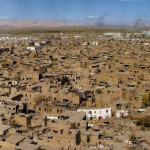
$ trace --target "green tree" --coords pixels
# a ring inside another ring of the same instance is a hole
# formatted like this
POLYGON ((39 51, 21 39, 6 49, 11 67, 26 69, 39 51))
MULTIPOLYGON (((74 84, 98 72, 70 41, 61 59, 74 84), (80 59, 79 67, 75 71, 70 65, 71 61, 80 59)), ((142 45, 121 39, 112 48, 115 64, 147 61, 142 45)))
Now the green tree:
POLYGON ((142 102, 143 100, 143 104, 146 108, 149 104, 149 103, 147 95, 145 95, 147 94, 143 95, 142 102))
POLYGON ((130 141, 133 141, 131 142, 136 143, 136 135, 132 133, 130 137, 130 141))
POLYGON ((70 81, 68 77, 63 76, 61 80, 61 85, 70 84, 70 81))
POLYGON ((150 128, 150 116, 146 116, 143 121, 143 126, 147 128, 150 128))
POLYGON ((146 116, 146 117, 138 119, 136 123, 136 125, 141 125, 141 126, 146 128, 150 128, 150 116, 146 116))

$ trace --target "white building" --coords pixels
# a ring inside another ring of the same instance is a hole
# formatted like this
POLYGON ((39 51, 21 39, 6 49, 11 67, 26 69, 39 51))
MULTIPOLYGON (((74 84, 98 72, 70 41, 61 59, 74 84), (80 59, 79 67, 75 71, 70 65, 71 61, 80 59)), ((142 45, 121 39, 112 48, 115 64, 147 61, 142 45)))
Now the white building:
POLYGON ((111 108, 104 108, 96 109, 92 108, 94 109, 79 109, 76 111, 82 111, 86 113, 86 118, 89 119, 97 119, 97 120, 109 118, 112 116, 112 112, 111 108))
POLYGON ((79 35, 73 37, 77 39, 81 38, 85 38, 85 36, 79 35))
POLYGON ((28 47, 27 46, 27 50, 33 51, 36 50, 36 47, 32 46, 28 47))
POLYGON ((119 33, 114 33, 113 38, 116 39, 122 39, 123 38, 122 33, 121 33, 117 32, 119 33))
POLYGON ((14 80, 12 81, 12 85, 15 85, 13 86, 18 85, 18 81, 14 80))
POLYGON ((123 38, 122 33, 118 32, 119 33, 113 32, 115 33, 106 33, 105 32, 104 37, 108 38, 121 39, 123 38))
POLYGON ((150 36, 150 30, 148 31, 142 31, 142 34, 146 36, 150 36))
POLYGON ((29 40, 29 37, 22 37, 22 40, 29 40))
POLYGON ((105 32, 104 37, 109 38, 113 38, 114 34, 115 33, 106 33, 105 32))
POLYGON ((31 46, 27 47, 27 50, 33 51, 36 50, 42 50, 42 47, 40 46, 31 46))
POLYGON ((47 116, 46 118, 49 120, 58 120, 58 116, 47 116))
POLYGON ((116 116, 117 118, 124 117, 128 117, 129 115, 129 111, 125 110, 119 110, 116 112, 116 116))
POLYGON ((35 44, 34 42, 35 46, 41 46, 41 43, 35 42, 35 44))
POLYGON ((92 46, 98 46, 98 42, 96 41, 92 41, 94 42, 85 42, 84 41, 83 46, 91 45, 92 46))
POLYGON ((90 45, 94 46, 98 46, 98 42, 96 41, 92 42, 90 42, 90 45))

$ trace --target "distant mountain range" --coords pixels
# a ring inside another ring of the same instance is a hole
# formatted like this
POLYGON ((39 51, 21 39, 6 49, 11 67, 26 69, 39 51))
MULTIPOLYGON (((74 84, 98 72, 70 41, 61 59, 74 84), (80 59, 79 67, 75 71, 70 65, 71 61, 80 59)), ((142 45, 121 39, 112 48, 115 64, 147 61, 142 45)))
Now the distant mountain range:
POLYGON ((150 28, 150 24, 144 24, 141 26, 135 26, 131 24, 127 25, 98 25, 90 23, 86 24, 88 23, 81 23, 65 22, 57 22, 41 21, 0 21, 0 29, 14 29, 31 28, 48 28, 65 27, 111 27, 115 28, 120 27, 132 27, 139 28, 137 27, 144 28, 150 28))
POLYGON ((26 28, 46 28, 61 27, 65 27, 78 26, 76 27, 80 26, 84 26, 87 25, 83 23, 79 23, 63 22, 56 22, 40 21, 1 21, 0 24, 0 29, 11 29, 26 28))

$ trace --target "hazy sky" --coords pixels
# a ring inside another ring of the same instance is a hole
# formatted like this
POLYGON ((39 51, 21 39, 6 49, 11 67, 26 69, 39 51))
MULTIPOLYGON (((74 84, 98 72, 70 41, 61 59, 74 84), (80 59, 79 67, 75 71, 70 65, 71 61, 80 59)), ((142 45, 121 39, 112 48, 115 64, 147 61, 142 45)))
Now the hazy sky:
POLYGON ((59 21, 80 22, 101 22, 117 24, 120 23, 126 23, 135 22, 135 20, 139 20, 136 22, 150 22, 150 0, 0 0, 0 21, 5 20, 31 20, 35 21, 40 20, 59 21))

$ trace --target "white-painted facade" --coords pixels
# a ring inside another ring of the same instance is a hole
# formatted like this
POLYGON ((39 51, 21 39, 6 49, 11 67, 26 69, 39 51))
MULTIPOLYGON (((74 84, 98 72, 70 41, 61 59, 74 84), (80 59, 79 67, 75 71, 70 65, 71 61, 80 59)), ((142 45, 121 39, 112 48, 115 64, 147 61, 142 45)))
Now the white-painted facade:
POLYGON ((58 117, 56 116, 47 116, 46 118, 49 120, 58 120, 58 117))
POLYGON ((92 46, 98 46, 98 42, 96 41, 92 41, 94 42, 85 42, 84 41, 83 46, 87 46, 89 44, 92 46))
POLYGON ((36 45, 34 46, 41 46, 41 44, 37 42, 33 43, 36 45))
POLYGON ((123 38, 122 33, 118 33, 120 32, 116 33, 115 32, 113 33, 106 33, 105 32, 104 37, 108 38, 112 38, 117 39, 123 38))
POLYGON ((117 118, 124 117, 128 117, 129 115, 129 111, 125 110, 119 110, 116 112, 116 116, 117 118))
POLYGON ((142 34, 146 36, 150 36, 150 30, 148 31, 142 31, 142 34))
POLYGON ((33 51, 36 50, 36 47, 27 47, 27 50, 33 51))
POLYGON ((18 81, 13 80, 12 83, 12 85, 18 85, 18 81))
POLYGON ((109 118, 112 116, 112 112, 111 108, 101 108, 99 109, 79 109, 76 111, 82 111, 86 113, 86 118, 89 119, 97 119, 97 120, 109 118))

